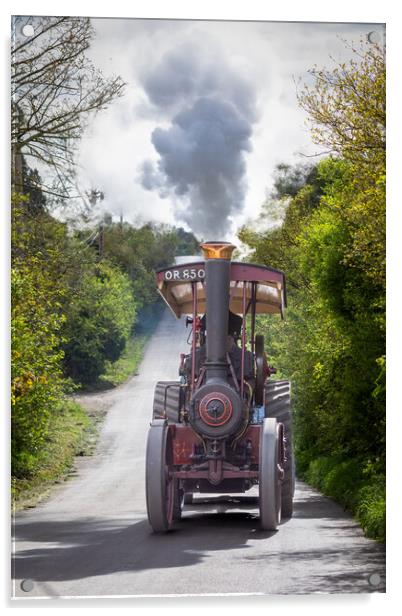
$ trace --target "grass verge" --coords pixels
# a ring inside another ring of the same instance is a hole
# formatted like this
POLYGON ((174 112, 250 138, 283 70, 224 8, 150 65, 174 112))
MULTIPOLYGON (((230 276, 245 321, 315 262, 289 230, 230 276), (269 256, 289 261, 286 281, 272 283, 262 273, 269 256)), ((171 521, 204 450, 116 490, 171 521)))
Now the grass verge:
POLYGON ((385 476, 373 470, 371 466, 360 459, 351 459, 347 460, 337 457, 322 457, 310 462, 309 466, 303 477, 305 481, 342 505, 355 517, 360 524, 366 536, 385 543, 385 523, 386 517, 385 512, 386 508, 385 501, 385 476))
POLYGON ((91 454, 95 445, 98 431, 99 413, 95 417, 88 414, 80 405, 70 400, 65 400, 55 413, 45 444, 37 459, 36 467, 31 477, 22 479, 13 477, 11 481, 12 493, 12 507, 15 512, 28 507, 33 507, 48 494, 52 486, 65 480, 71 475, 75 456, 79 455, 83 456, 91 454))

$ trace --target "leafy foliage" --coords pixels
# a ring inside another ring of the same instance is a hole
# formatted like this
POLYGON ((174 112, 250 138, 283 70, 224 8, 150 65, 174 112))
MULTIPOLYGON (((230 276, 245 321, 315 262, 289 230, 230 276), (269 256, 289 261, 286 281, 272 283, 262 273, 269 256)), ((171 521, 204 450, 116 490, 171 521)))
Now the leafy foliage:
MULTIPOLYGON (((66 225, 56 220, 46 211, 39 185, 25 197, 15 196, 12 211, 12 291, 13 295, 12 364, 12 459, 14 476, 20 478, 35 474, 51 428, 64 404, 63 396, 75 383, 89 385, 105 372, 113 372, 113 363, 120 358, 130 337, 133 348, 139 348, 147 330, 142 326, 155 318, 150 307, 156 301, 154 270, 172 261, 177 250, 192 250, 196 240, 192 234, 170 228, 146 226, 137 229, 126 223, 122 225, 110 222, 103 227, 103 254, 99 255, 99 244, 86 242, 84 232, 71 233, 66 225)), ((32 177, 27 167, 26 177, 32 177)))
MULTIPOLYGON (((119 76, 104 77, 87 55, 94 33, 90 19, 83 17, 38 17, 34 19, 34 35, 26 37, 21 34, 23 26, 33 21, 31 17, 18 16, 13 19, 12 62, 12 163, 11 176, 14 193, 12 203, 12 473, 21 482, 38 474, 43 451, 48 449, 54 427, 66 426, 68 413, 65 395, 76 384, 93 382, 106 368, 111 374, 131 335, 132 349, 136 349, 136 362, 146 331, 135 331, 137 315, 156 302, 154 270, 172 261, 178 250, 192 252, 197 243, 193 235, 182 230, 148 225, 136 229, 128 224, 115 224, 109 216, 100 229, 92 229, 90 238, 79 226, 89 212, 81 213, 78 225, 63 224, 49 213, 53 202, 72 197, 75 184, 75 148, 89 119, 123 94, 124 84, 119 76), (51 187, 45 185, 37 170, 28 165, 36 162, 52 183, 51 187)), ((94 189, 80 196, 80 203, 92 210, 104 196, 101 190, 94 189)), ((152 308, 146 315, 147 322, 154 317, 152 308)))
POLYGON ((90 382, 94 380, 104 371, 107 360, 114 361, 118 359, 125 346, 135 319, 136 305, 128 277, 117 268, 104 262, 95 265, 94 270, 85 271, 79 283, 75 288, 73 296, 66 309, 67 318, 64 329, 64 336, 66 340, 64 346, 66 371, 77 382, 90 382))
POLYGON ((361 458, 354 458, 346 460, 335 456, 330 457, 320 457, 311 462, 305 476, 307 481, 326 495, 340 502, 351 512, 356 516, 367 536, 384 542, 386 521, 385 514, 385 488, 382 474, 376 475, 370 467, 361 458))
MULTIPOLYGON (((286 323, 272 323, 266 318, 259 318, 258 327, 268 341, 271 360, 279 369, 279 375, 291 378, 294 390, 296 442, 298 472, 322 488, 314 478, 314 460, 336 461, 336 471, 321 465, 319 469, 328 493, 348 505, 346 484, 350 476, 349 459, 361 469, 374 464, 376 473, 372 483, 364 484, 368 495, 373 485, 382 485, 385 462, 385 230, 384 81, 385 73, 383 52, 378 48, 368 50, 360 59, 329 72, 315 71, 316 83, 312 90, 306 89, 300 98, 313 123, 315 140, 331 148, 336 155, 322 160, 304 176, 296 169, 284 165, 279 169, 281 182, 276 184, 272 198, 282 212, 285 197, 286 205, 282 224, 270 229, 264 219, 266 211, 261 214, 262 231, 258 232, 258 222, 251 228, 243 228, 238 237, 253 250, 249 259, 285 270, 288 282, 288 307, 286 323)), ((352 480, 350 488, 355 500, 351 510, 370 517, 369 510, 378 513, 382 496, 365 507, 352 480)), ((376 521, 375 525, 381 535, 382 522, 376 521)))
POLYGON ((64 289, 56 284, 43 265, 43 254, 38 252, 28 255, 22 248, 25 233, 17 234, 20 229, 21 211, 16 204, 14 211, 13 244, 15 252, 11 276, 12 288, 12 325, 11 334, 12 356, 11 390, 12 394, 12 451, 13 475, 22 476, 33 472, 37 455, 46 438, 52 414, 61 398, 65 386, 61 368, 62 353, 59 340, 64 318, 60 310, 64 289))
POLYGON ((385 85, 386 81, 385 52, 382 47, 370 44, 359 51, 355 49, 356 59, 347 64, 342 64, 331 71, 313 69, 312 74, 315 79, 315 86, 309 90, 306 86, 299 96, 300 105, 308 112, 312 128, 312 136, 316 143, 326 146, 335 154, 347 161, 350 167, 349 183, 337 188, 338 199, 331 203, 352 231, 352 240, 344 258, 353 267, 363 268, 373 283, 385 285, 385 218, 384 214, 385 198, 385 167, 386 145, 385 139, 386 111, 385 85))
POLYGON ((137 228, 127 223, 115 223, 110 220, 102 225, 103 245, 102 249, 103 255, 124 270, 132 282, 133 290, 140 309, 156 301, 158 296, 155 284, 155 270, 172 263, 176 254, 190 254, 198 251, 198 243, 193 234, 186 232, 182 229, 177 229, 164 225, 153 225, 149 223, 137 228))
POLYGON ((35 506, 45 495, 54 482, 65 477, 73 464, 75 455, 87 455, 91 450, 96 433, 96 422, 77 404, 71 400, 64 400, 53 407, 45 441, 35 455, 34 472, 27 473, 26 471, 12 477, 12 487, 13 507, 14 511, 18 510, 27 506, 35 506))

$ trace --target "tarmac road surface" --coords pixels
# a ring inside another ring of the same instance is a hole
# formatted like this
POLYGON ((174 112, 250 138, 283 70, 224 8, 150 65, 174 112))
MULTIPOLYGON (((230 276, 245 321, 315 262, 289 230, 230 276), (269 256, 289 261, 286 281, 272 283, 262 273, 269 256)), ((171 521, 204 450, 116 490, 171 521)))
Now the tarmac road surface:
POLYGON ((198 495, 196 504, 185 507, 183 518, 177 530, 163 535, 152 534, 146 518, 144 468, 146 437, 150 420, 154 385, 157 380, 176 379, 180 352, 185 351, 187 333, 183 323, 166 312, 148 345, 138 374, 116 390, 87 397, 86 403, 108 407, 96 454, 92 457, 77 459, 77 474, 54 490, 51 497, 36 507, 18 514, 13 523, 13 597, 41 597, 224 594, 228 593, 279 594, 385 592, 385 547, 365 538, 358 524, 339 506, 302 483, 297 483, 294 518, 282 523, 278 531, 273 533, 259 531, 258 502, 252 493, 226 500, 216 495, 208 499, 198 495))

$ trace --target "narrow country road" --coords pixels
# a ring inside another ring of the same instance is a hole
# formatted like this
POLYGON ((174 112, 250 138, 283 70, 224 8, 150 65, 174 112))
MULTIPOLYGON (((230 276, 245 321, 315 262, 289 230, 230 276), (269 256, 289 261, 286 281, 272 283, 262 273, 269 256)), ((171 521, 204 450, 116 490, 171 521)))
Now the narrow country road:
POLYGON ((183 324, 166 311, 147 348, 138 374, 116 390, 91 396, 91 403, 109 407, 94 457, 78 459, 76 476, 55 489, 51 497, 37 507, 18 514, 14 521, 13 596, 18 597, 47 597, 233 593, 276 594, 385 592, 385 555, 383 546, 365 538, 359 527, 340 507, 298 481, 294 517, 282 524, 276 533, 259 531, 258 504, 255 496, 246 495, 228 500, 215 496, 207 501, 199 495, 195 505, 186 506, 182 520, 177 530, 165 535, 152 535, 146 517, 145 502, 144 461, 147 430, 150 422, 154 383, 158 380, 176 379, 180 351, 185 351, 187 333, 183 324))

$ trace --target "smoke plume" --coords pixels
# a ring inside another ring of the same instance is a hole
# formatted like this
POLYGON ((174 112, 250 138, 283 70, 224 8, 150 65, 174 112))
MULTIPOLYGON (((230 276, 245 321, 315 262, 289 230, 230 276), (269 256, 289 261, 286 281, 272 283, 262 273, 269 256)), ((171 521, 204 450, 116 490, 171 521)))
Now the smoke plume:
POLYGON ((159 156, 158 162, 144 161, 141 171, 142 186, 149 190, 157 190, 162 198, 172 198, 176 207, 176 216, 187 223, 193 231, 206 239, 222 238, 229 234, 231 226, 231 217, 242 210, 246 191, 244 154, 251 150, 252 125, 256 120, 254 90, 250 83, 231 68, 215 50, 206 51, 206 46, 185 45, 165 55, 157 66, 152 69, 143 80, 144 89, 152 105, 164 115, 168 114, 170 125, 166 128, 155 128, 152 134, 152 143, 159 156))

